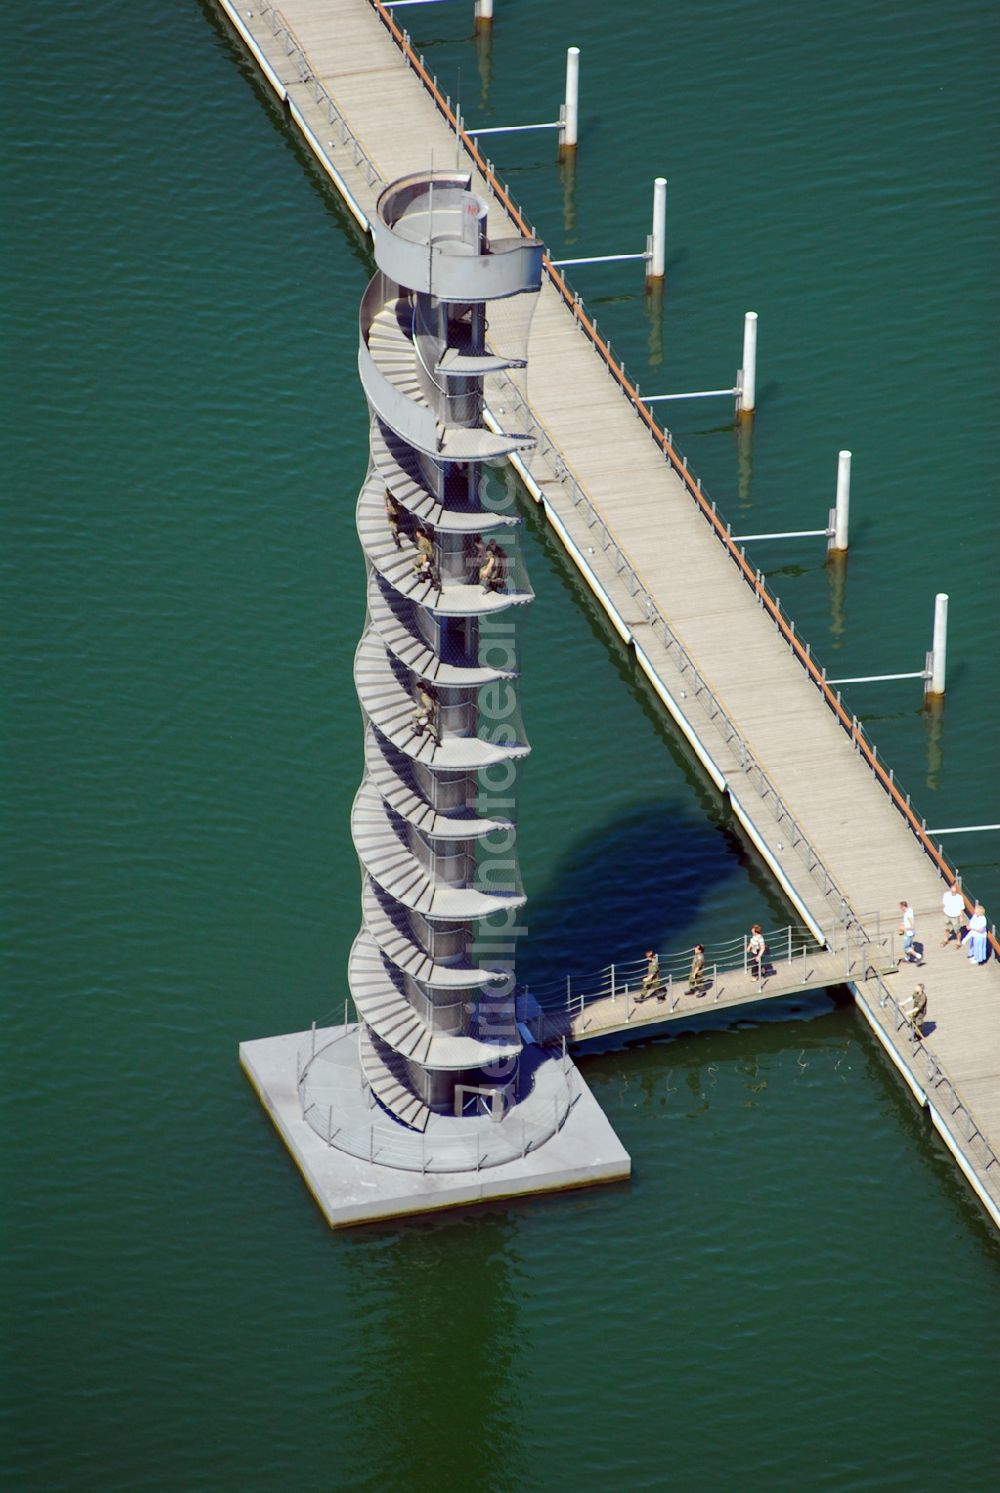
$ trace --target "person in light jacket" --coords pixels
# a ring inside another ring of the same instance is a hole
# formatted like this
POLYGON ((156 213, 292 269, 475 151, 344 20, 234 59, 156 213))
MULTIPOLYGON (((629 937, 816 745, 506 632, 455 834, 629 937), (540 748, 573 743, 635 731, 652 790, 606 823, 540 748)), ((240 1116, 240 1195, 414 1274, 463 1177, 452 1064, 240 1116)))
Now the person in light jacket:
POLYGON ((968 948, 968 957, 970 961, 980 965, 985 964, 988 954, 987 921, 983 904, 976 902, 963 942, 968 948))

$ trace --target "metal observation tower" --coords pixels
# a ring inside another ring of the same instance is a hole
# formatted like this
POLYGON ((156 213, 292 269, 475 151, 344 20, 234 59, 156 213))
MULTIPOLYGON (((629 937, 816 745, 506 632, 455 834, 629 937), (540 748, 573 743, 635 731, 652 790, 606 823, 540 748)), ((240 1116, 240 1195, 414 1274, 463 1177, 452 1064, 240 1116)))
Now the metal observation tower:
POLYGON ((477 1170, 523 1157, 560 1129, 572 1104, 572 1071, 534 1042, 515 1000, 513 969, 517 911, 525 901, 518 876, 512 817, 515 764, 529 752, 517 706, 513 611, 533 599, 517 550, 517 520, 509 485, 490 464, 533 445, 532 437, 504 430, 504 411, 519 404, 528 326, 540 283, 542 245, 520 236, 490 242, 486 230, 487 208, 463 173, 430 172, 401 178, 382 192, 373 226, 377 271, 361 302, 359 370, 371 414, 371 463, 357 505, 357 525, 368 571, 366 624, 355 658, 355 680, 365 727, 365 773, 352 810, 352 835, 361 863, 363 925, 350 954, 349 986, 360 1021, 299 1065, 302 1113, 329 1144, 386 1166, 425 1170, 477 1170))

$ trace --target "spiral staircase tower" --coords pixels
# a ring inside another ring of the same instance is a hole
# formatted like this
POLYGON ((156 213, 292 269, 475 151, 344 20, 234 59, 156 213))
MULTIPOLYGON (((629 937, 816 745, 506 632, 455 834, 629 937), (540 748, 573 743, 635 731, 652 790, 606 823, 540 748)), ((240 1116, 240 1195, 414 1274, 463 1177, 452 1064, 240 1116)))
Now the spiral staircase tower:
POLYGON ((534 445, 530 436, 506 428, 510 408, 526 408, 521 388, 530 316, 541 281, 542 245, 529 238, 489 239, 486 208, 464 173, 429 172, 400 178, 382 191, 372 221, 377 267, 360 305, 359 372, 370 410, 370 462, 357 505, 357 527, 367 567, 367 615, 353 670, 364 723, 364 775, 352 809, 351 828, 362 871, 362 925, 349 957, 348 981, 358 1019, 310 1030, 240 1043, 240 1061, 331 1225, 337 1227, 439 1208, 627 1178, 629 1159, 565 1049, 538 1041, 551 1031, 531 997, 515 992, 513 966, 524 896, 518 879, 512 811, 517 762, 529 753, 517 707, 514 617, 533 597, 518 555, 513 493, 494 467, 506 457, 534 445))
POLYGON ((477 924, 494 913, 509 917, 522 905, 509 815, 481 814, 482 770, 495 768, 505 783, 514 776, 508 767, 529 752, 516 713, 514 656, 508 638, 490 659, 489 622, 533 599, 516 554, 516 518, 484 503, 485 465, 534 444, 526 435, 488 429, 484 421, 484 379, 524 366, 524 358, 499 350, 486 315, 491 303, 538 292, 542 247, 521 237, 490 245, 486 233, 486 204, 470 192, 467 174, 438 172, 404 177, 382 192, 373 228, 378 271, 362 298, 358 368, 371 415, 371 457, 357 506, 357 526, 368 569, 366 625, 356 654, 355 681, 365 725, 365 774, 352 811, 352 833, 363 873, 363 925, 350 955, 349 985, 360 1023, 360 1059, 365 1082, 380 1109, 407 1130, 423 1132, 434 1117, 445 1132, 487 1112, 500 1124, 516 1108, 522 1036, 517 1024, 511 970, 477 964, 473 953, 477 924), (490 838, 504 847, 501 879, 485 874, 490 838))

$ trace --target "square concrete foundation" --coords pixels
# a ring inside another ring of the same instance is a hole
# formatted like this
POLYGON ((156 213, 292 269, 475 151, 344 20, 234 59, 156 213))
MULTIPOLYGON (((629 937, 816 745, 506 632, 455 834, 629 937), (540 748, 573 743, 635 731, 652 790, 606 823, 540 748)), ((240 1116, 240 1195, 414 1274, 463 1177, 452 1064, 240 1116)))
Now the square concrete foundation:
POLYGON ((447 1208, 600 1184, 630 1177, 631 1160, 577 1069, 572 1070, 580 1094, 561 1129, 535 1151, 513 1161, 476 1172, 423 1174, 367 1163, 327 1145, 302 1117, 297 1086, 297 1055, 309 1044, 311 1033, 301 1032, 240 1043, 240 1062, 331 1227, 339 1228, 447 1208))

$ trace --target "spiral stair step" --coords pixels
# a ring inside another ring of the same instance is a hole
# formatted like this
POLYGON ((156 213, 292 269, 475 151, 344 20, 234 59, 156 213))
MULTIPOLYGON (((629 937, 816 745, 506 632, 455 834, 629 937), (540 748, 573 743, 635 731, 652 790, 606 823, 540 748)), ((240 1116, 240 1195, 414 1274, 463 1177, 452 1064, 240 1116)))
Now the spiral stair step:
POLYGON ((442 660, 418 630, 414 603, 401 595, 382 580, 379 573, 373 569, 369 579, 367 594, 370 623, 388 650, 417 676, 445 687, 478 687, 496 680, 516 678, 517 671, 496 669, 472 664, 456 663, 442 660))
POLYGON ((417 351, 408 326, 400 324, 398 310, 401 303, 397 301, 389 304, 376 314, 367 333, 367 345, 375 366, 399 391, 427 409, 429 405, 418 371, 419 365, 417 351))
POLYGON ((428 487, 416 455, 398 436, 376 418, 371 421, 370 444, 376 479, 390 490, 398 503, 420 521, 444 532, 485 533, 497 528, 518 526, 521 521, 519 517, 481 508, 473 509, 453 509, 442 503, 428 487))
POLYGON ((388 806, 371 779, 365 778, 358 792, 351 811, 351 832, 355 848, 364 868, 391 897, 427 917, 458 921, 470 921, 488 916, 493 913, 523 905, 526 899, 522 893, 484 892, 475 887, 462 887, 436 881, 401 837, 406 827, 394 821, 388 806))
POLYGON ((494 980, 507 978, 506 971, 477 967, 466 963, 446 965, 435 963, 417 939, 404 914, 394 908, 392 902, 372 878, 366 876, 362 892, 362 902, 364 923, 377 945, 396 968, 427 986, 445 989, 480 989, 494 980))
POLYGON ((384 484, 372 473, 361 489, 356 512, 357 531, 367 558, 394 589, 438 614, 446 616, 479 616, 502 611, 512 606, 524 605, 534 599, 531 589, 484 592, 478 582, 470 584, 444 575, 440 590, 414 570, 415 546, 406 539, 398 549, 387 524, 384 505, 384 484))
POLYGON ((401 1055, 424 1063, 430 1051, 432 1033, 393 982, 380 951, 369 935, 364 931, 356 938, 349 957, 348 976, 351 995, 359 1015, 379 1037, 401 1055))
MULTIPOLYGON (((403 395, 425 409, 430 407, 418 370, 420 366, 416 347, 412 339, 410 322, 400 309, 404 306, 409 313, 408 303, 394 300, 386 303, 374 316, 365 335, 368 351, 377 370, 403 395)), ((523 432, 493 432, 484 427, 446 426, 439 423, 436 454, 440 459, 458 461, 480 461, 496 459, 513 452, 533 448, 535 437, 523 432)))
POLYGON ((527 360, 490 353, 476 354, 449 347, 440 358, 435 371, 447 376, 480 377, 512 368, 520 369, 527 366, 527 360))
POLYGON ((411 368, 379 363, 376 359, 376 366, 397 392, 416 404, 426 408, 430 408, 418 377, 411 368))
POLYGON ((366 1080, 381 1104, 400 1121, 415 1130, 424 1131, 433 1111, 414 1093, 406 1080, 404 1062, 383 1047, 363 1024, 360 1039, 361 1066, 366 1080))
POLYGON ((428 802, 412 777, 410 761, 398 751, 370 724, 365 735, 365 764, 369 774, 382 796, 399 817, 419 830, 425 838, 480 838, 495 831, 510 828, 510 820, 478 818, 471 810, 464 813, 443 813, 428 802))
POLYGON ((522 1049, 520 1039, 484 1042, 470 1033, 436 1031, 409 1002, 393 981, 391 966, 369 933, 362 931, 355 940, 349 960, 349 983, 353 1000, 360 1016, 374 1033, 397 1052, 429 1068, 442 1070, 472 1068, 515 1055, 522 1049))
POLYGON ((528 756, 530 749, 527 743, 497 744, 476 736, 443 735, 440 744, 427 732, 414 734, 415 699, 399 676, 406 669, 394 661, 375 631, 369 627, 363 635, 355 656, 354 682, 361 705, 367 716, 387 739, 408 757, 437 769, 473 771, 497 762, 528 756))

